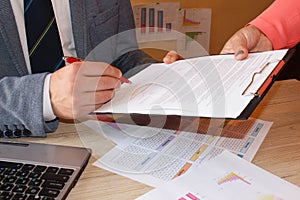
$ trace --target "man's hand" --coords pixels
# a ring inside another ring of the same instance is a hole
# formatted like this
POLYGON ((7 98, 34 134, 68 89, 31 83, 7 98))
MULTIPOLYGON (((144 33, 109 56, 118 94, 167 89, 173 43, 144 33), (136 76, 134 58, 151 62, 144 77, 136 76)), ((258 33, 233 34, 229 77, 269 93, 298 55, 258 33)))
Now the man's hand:
POLYGON ((175 51, 169 51, 165 57, 163 58, 163 62, 167 64, 170 64, 178 60, 182 60, 184 58, 182 57, 175 51))
POLYGON ((120 70, 106 63, 98 62, 76 62, 62 68, 51 75, 50 84, 50 97, 53 110, 54 113, 57 117, 65 119, 75 119, 84 118, 91 112, 100 107, 114 96, 115 89, 120 87, 120 81, 119 79, 122 75, 120 70))
POLYGON ((234 34, 226 43, 221 51, 221 54, 226 54, 231 53, 235 54, 235 59, 240 60, 247 58, 248 54, 248 52, 255 52, 272 50, 273 49, 271 41, 262 33, 259 29, 252 25, 250 25, 241 29, 234 34))

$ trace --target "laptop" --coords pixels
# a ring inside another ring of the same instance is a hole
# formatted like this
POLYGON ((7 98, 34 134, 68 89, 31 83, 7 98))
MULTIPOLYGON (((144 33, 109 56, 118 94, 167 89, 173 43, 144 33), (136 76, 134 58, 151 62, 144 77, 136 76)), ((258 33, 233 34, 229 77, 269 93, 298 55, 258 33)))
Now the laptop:
POLYGON ((54 145, 26 142, 0 141, 0 199, 3 200, 7 199, 30 200, 35 200, 39 199, 44 200, 58 200, 65 199, 76 183, 86 166, 91 155, 91 150, 86 148, 54 145))

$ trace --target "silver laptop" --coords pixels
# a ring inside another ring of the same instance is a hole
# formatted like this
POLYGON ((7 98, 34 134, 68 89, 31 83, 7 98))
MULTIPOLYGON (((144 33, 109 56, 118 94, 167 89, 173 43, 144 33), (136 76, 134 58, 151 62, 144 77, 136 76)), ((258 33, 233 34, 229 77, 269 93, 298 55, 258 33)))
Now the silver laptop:
POLYGON ((44 200, 51 200, 65 199, 70 191, 75 185, 88 162, 91 155, 91 151, 85 148, 64 146, 44 144, 24 142, 24 143, 9 141, 0 141, 0 200, 11 199, 18 199, 35 200, 39 199, 44 200))

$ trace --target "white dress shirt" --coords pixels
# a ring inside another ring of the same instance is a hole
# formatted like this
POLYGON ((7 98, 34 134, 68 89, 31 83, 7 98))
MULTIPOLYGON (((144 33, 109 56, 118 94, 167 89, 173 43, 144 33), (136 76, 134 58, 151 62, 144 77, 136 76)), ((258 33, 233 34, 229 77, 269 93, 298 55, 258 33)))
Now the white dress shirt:
MULTIPOLYGON (((70 8, 68 0, 51 0, 53 7, 57 23, 59 33, 61 41, 63 52, 65 56, 75 56, 76 58, 76 53, 74 39, 72 30, 70 8)), ((21 43, 28 71, 31 73, 31 70, 28 50, 27 43, 25 27, 24 18, 24 7, 23 0, 10 0, 15 17, 21 43)), ((55 119, 56 117, 53 112, 51 104, 49 90, 50 82, 50 78, 51 74, 46 76, 44 84, 43 107, 43 113, 45 121, 49 121, 55 119)))

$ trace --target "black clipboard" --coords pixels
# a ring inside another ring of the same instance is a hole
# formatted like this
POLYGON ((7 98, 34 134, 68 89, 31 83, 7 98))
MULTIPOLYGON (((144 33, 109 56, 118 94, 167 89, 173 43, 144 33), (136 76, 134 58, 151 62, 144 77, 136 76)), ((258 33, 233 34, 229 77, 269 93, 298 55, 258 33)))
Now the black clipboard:
MULTIPOLYGON (((254 95, 253 99, 252 99, 238 117, 234 118, 223 118, 221 119, 232 120, 244 120, 248 119, 257 106, 267 93, 275 81, 283 70, 284 70, 288 63, 295 54, 297 47, 300 49, 300 45, 298 45, 288 50, 283 59, 279 61, 277 65, 267 78, 265 81, 254 95)), ((164 116, 153 114, 130 113, 91 113, 91 115, 102 115, 111 114, 115 115, 119 117, 118 122, 123 123, 127 123, 131 124, 132 122, 132 118, 136 119, 134 120, 133 120, 136 124, 141 125, 148 125, 149 121, 151 121, 150 117, 151 118, 155 118, 160 119, 161 117, 174 120, 174 119, 189 118, 200 118, 215 119, 219 119, 221 118, 213 117, 200 117, 190 116, 168 115, 164 115, 164 116), (137 121, 139 121, 142 123, 137 123, 137 121), (128 122, 128 119, 130 119, 130 122, 128 122), (122 120, 125 119, 124 121, 122 120)))
POLYGON ((236 119, 241 120, 246 120, 252 113, 257 106, 267 93, 272 86, 273 84, 279 76, 280 74, 284 69, 288 63, 294 55, 297 49, 297 47, 295 46, 287 51, 286 55, 284 56, 282 60, 281 59, 277 65, 264 82, 254 95, 255 97, 253 98, 242 112, 236 119))

